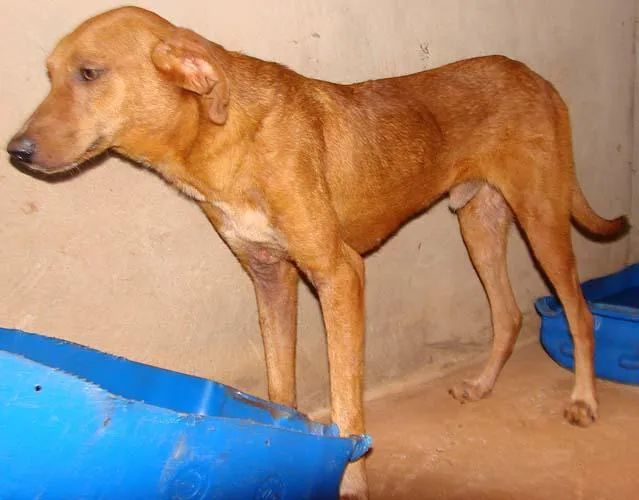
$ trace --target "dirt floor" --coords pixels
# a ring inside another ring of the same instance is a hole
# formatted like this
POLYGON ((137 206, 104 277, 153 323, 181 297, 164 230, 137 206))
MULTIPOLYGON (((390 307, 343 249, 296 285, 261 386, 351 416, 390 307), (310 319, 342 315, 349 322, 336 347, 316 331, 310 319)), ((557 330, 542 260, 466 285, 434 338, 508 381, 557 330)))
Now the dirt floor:
POLYGON ((639 499, 639 387, 626 386, 602 381, 598 383, 600 406, 599 421, 588 429, 575 428, 563 421, 562 412, 572 387, 572 374, 555 364, 544 352, 536 340, 515 351, 492 395, 483 401, 462 405, 451 398, 446 391, 459 380, 473 377, 480 365, 469 365, 435 380, 369 401, 367 405, 367 430, 375 438, 374 449, 368 461, 371 496, 373 500, 414 499, 504 500, 508 499, 625 500, 639 499))

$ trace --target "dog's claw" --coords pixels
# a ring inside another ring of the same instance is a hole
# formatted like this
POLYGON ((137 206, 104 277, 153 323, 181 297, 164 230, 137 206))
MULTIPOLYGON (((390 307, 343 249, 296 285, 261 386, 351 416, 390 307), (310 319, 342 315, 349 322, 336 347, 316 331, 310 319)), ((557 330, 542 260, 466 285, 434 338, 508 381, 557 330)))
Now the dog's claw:
POLYGON ((564 417, 570 424, 581 427, 588 427, 597 420, 597 413, 595 408, 583 401, 579 400, 570 403, 564 411, 564 417))
POLYGON ((491 391, 485 389, 475 382, 464 381, 449 390, 449 394, 455 399, 463 404, 465 403, 479 400, 489 395, 491 391))

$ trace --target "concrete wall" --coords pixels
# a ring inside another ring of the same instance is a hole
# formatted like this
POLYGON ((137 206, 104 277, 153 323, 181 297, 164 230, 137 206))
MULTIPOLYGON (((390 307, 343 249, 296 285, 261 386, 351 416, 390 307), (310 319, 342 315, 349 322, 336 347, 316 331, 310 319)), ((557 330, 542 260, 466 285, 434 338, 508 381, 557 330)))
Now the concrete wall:
POLYGON ((631 187, 632 191, 631 200, 631 211, 635 224, 632 228, 630 233, 628 255, 628 259, 633 262, 639 260, 639 225, 635 222, 639 220, 639 170, 638 166, 639 158, 639 109, 636 103, 639 103, 639 37, 637 31, 637 24, 639 21, 639 0, 635 0, 635 34, 634 57, 635 83, 633 107, 633 158, 630 165, 631 169, 631 187))
MULTIPOLYGON (((15 170, 2 155, 0 169, 0 324, 76 341, 137 360, 216 379, 264 395, 263 357, 251 285, 234 259, 194 204, 176 194, 153 174, 112 159, 70 181, 52 184, 34 179, 15 170)), ((232 49, 282 62, 307 75, 343 82, 408 73, 479 54, 502 53, 527 62, 556 85, 572 110, 578 174, 589 200, 603 216, 631 211, 631 164, 633 152, 633 108, 635 73, 634 36, 634 0, 403 0, 273 0, 197 1, 151 0, 134 3, 152 9, 176 23, 190 27, 232 49)), ((368 261, 367 313, 368 317, 367 369, 369 389, 411 373, 430 362, 438 347, 457 341, 486 341, 490 322, 485 297, 464 251, 456 221, 443 203, 413 222, 368 261)), ((43 60, 58 38, 86 17, 118 5, 111 0, 51 0, 24 0, 18 5, 1 0, 5 7, 0 21, 2 78, 0 136, 5 143, 48 90, 43 60)), ((308 409, 324 403, 327 388, 324 335, 317 302, 305 287, 301 294, 299 365, 301 407, 308 409)), ((611 245, 595 244, 576 234, 575 245, 583 279, 613 270, 625 264, 631 248, 627 239, 611 245)), ((531 311, 532 300, 546 290, 518 233, 513 231, 509 265, 516 294, 523 311, 531 311)))

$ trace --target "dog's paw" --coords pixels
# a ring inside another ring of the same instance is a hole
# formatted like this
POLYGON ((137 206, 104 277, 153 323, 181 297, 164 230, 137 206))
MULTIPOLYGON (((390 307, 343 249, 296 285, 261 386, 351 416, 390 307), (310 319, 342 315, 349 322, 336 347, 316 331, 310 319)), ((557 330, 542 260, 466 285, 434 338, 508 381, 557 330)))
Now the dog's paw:
POLYGON ((477 401, 487 396, 491 393, 491 389, 487 389, 475 382, 463 381, 449 390, 449 394, 458 401, 462 403, 477 401))
POLYGON ((369 496, 366 492, 357 494, 357 493, 352 492, 348 493, 344 493, 340 492, 340 500, 368 500, 369 496))
POLYGON ((340 500, 367 500, 369 499, 364 460, 360 460, 349 465, 346 470, 341 483, 340 492, 340 500))
POLYGON ((564 411, 564 417, 570 424, 581 427, 588 427, 596 421, 597 417, 597 407, 580 400, 576 400, 569 404, 564 411))

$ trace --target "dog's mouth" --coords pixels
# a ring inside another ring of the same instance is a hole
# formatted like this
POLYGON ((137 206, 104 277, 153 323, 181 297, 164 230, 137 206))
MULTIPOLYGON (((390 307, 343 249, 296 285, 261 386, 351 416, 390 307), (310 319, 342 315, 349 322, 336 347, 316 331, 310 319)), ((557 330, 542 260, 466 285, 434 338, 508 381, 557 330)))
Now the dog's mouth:
POLYGON ((36 163, 24 164, 28 169, 45 175, 64 173, 77 168, 82 164, 98 156, 106 150, 108 149, 105 138, 100 135, 93 141, 91 143, 84 152, 71 162, 60 165, 50 166, 36 163))

